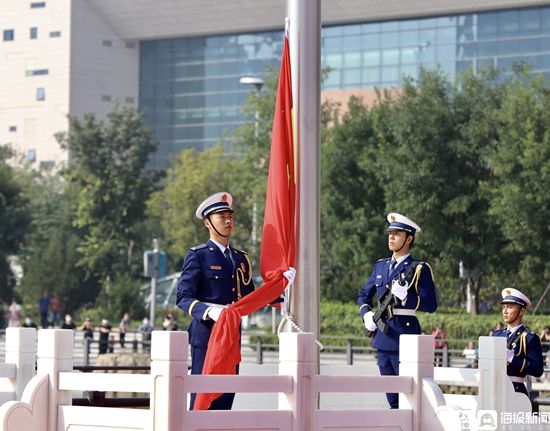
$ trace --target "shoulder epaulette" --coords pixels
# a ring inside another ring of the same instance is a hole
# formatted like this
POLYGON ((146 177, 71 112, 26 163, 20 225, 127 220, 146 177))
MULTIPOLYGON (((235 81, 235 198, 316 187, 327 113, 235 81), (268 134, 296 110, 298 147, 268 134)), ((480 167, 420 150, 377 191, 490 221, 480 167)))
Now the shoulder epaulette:
POLYGON ((234 251, 242 254, 247 255, 248 253, 242 250, 236 249, 237 248, 232 248, 233 251, 234 249, 234 251))
POLYGON ((205 244, 201 244, 190 248, 190 250, 193 250, 194 251, 203 249, 207 247, 207 246, 206 242, 205 244))
POLYGON ((377 263, 383 262, 388 261, 392 258, 382 258, 378 260, 377 260, 376 264, 377 263))

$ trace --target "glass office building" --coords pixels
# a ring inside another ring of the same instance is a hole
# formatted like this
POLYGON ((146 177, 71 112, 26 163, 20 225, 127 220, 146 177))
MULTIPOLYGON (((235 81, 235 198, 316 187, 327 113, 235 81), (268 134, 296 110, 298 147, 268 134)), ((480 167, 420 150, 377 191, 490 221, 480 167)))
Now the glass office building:
MULTIPOLYGON (((550 78, 550 6, 537 7, 447 16, 334 26, 322 29, 322 67, 330 67, 331 71, 323 86, 323 91, 363 88, 399 87, 404 74, 416 79, 422 67, 430 69, 438 67, 452 79, 459 73, 469 68, 477 70, 490 64, 510 74, 513 64, 524 61, 532 64, 532 73, 542 73, 550 78)), ((171 39, 141 42, 140 73, 140 107, 148 124, 161 144, 153 164, 156 168, 167 166, 169 156, 190 147, 202 150, 230 138, 230 132, 244 123, 240 108, 251 89, 238 82, 242 76, 261 76, 268 64, 278 64, 282 48, 282 31, 249 34, 171 39)))

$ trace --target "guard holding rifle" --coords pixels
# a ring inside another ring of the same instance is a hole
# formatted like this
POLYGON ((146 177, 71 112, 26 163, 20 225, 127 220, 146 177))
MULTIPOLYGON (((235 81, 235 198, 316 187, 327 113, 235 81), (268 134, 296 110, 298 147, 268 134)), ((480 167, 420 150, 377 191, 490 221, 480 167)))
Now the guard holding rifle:
MULTIPOLYGON (((378 354, 378 365, 381 375, 399 375, 399 335, 404 334, 420 334, 421 330, 419 322, 415 315, 417 310, 433 313, 437 307, 435 288, 431 267, 425 262, 414 260, 410 253, 416 235, 421 229, 414 221, 398 213, 391 213, 387 215, 388 224, 388 247, 393 257, 378 260, 368 280, 359 293, 358 298, 359 309, 368 335, 374 337, 372 344, 378 354), (378 301, 378 309, 373 312, 375 296, 378 301)), ((398 393, 386 393, 391 408, 398 408, 398 393)))
POLYGON ((502 312, 503 318, 508 326, 504 329, 493 330, 493 336, 502 337, 507 337, 507 373, 511 380, 516 392, 521 392, 528 396, 525 380, 526 375, 531 375, 535 377, 541 377, 544 371, 544 365, 541 342, 538 336, 525 327, 522 320, 526 309, 531 306, 531 302, 527 296, 517 289, 511 288, 506 288, 502 290, 502 312))

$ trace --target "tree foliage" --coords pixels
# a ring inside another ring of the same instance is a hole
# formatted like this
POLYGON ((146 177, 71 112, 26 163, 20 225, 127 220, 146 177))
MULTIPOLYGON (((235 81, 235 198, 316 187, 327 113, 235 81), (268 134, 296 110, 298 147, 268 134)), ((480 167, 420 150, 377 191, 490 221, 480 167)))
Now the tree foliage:
POLYGON ((550 214, 550 198, 548 191, 550 183, 550 90, 544 86, 543 77, 528 81, 521 76, 509 83, 509 88, 504 98, 502 106, 496 116, 496 129, 498 136, 489 160, 494 173, 496 187, 490 188, 491 202, 490 213, 498 222, 507 241, 506 252, 513 253, 516 264, 511 268, 517 271, 519 278, 515 277, 515 282, 522 282, 520 288, 533 294, 537 300, 544 287, 550 282, 550 251, 546 243, 550 233, 548 221, 550 214))
POLYGON ((242 171, 238 168, 239 163, 237 159, 225 154, 222 146, 217 146, 199 153, 193 149, 184 150, 168 170, 166 180, 163 187, 152 195, 148 203, 149 214, 158 221, 163 247, 174 260, 178 261, 183 258, 188 248, 203 243, 208 239, 208 235, 202 223, 195 215, 196 208, 206 197, 220 191, 227 191, 233 194, 234 201, 236 228, 234 239, 238 243, 248 235, 248 230, 242 230, 242 211, 241 190, 233 191, 234 187, 233 178, 242 171))
POLYGON ((73 225, 73 216, 72 207, 74 197, 66 189, 66 185, 60 176, 45 172, 37 172, 29 190, 32 222, 26 236, 20 259, 23 267, 24 276, 17 291, 24 304, 36 304, 43 290, 47 290, 51 296, 56 295, 62 299, 63 310, 72 313, 82 305, 88 303, 94 303, 98 292, 97 281, 94 277, 86 279, 85 270, 77 265, 79 257, 77 249, 81 240, 80 232, 73 225))
POLYGON ((103 279, 109 277, 112 281, 119 274, 137 270, 141 255, 141 249, 137 247, 136 241, 140 236, 139 228, 144 217, 146 200, 156 184, 157 174, 146 169, 149 156, 157 146, 152 142, 149 131, 144 128, 141 117, 135 110, 118 107, 108 114, 108 121, 105 123, 88 114, 81 120, 70 117, 70 133, 62 133, 57 136, 60 145, 69 152, 71 160, 64 174, 76 193, 74 225, 83 232, 83 239, 77 248, 80 254, 79 264, 84 267, 89 275, 98 276, 103 279))
POLYGON ((321 157, 321 292, 323 297, 345 301, 354 297, 365 278, 365 273, 384 252, 383 228, 384 192, 376 177, 376 142, 371 113, 361 100, 353 97, 349 102, 347 111, 340 121, 338 111, 334 111, 334 107, 324 106, 332 113, 333 126, 327 129, 328 121, 325 125, 322 141, 321 157))
POLYGON ((0 301, 10 302, 15 284, 15 280, 8 261, 9 255, 16 255, 19 251, 23 243, 24 237, 30 223, 29 201, 24 188, 24 181, 20 177, 20 173, 7 162, 14 156, 14 152, 7 146, 0 146, 0 301))

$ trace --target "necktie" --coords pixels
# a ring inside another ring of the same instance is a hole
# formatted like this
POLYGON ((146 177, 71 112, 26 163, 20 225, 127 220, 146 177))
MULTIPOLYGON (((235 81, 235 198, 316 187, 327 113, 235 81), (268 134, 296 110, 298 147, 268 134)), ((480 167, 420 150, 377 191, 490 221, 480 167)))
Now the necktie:
POLYGON ((227 247, 224 252, 225 257, 230 264, 232 268, 234 267, 233 260, 232 260, 230 251, 228 247, 227 247))
POLYGON ((392 274, 393 270, 394 271, 397 264, 397 261, 394 259, 393 258, 390 264, 389 269, 388 276, 392 274))

